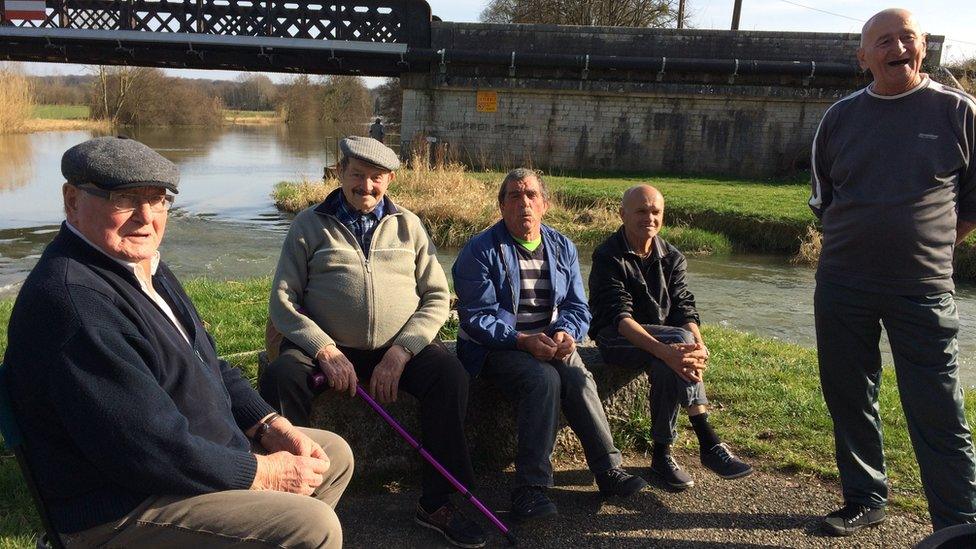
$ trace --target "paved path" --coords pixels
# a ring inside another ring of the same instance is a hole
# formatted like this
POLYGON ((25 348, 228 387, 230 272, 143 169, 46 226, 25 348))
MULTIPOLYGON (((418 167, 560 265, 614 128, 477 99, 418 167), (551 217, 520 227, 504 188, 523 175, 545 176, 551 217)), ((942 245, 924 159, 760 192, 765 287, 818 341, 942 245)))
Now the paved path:
MULTIPOLYGON (((727 482, 702 469, 690 455, 680 460, 695 477, 697 486, 683 492, 673 492, 650 475, 648 458, 630 455, 624 465, 651 481, 651 486, 630 499, 601 500, 590 475, 583 464, 563 463, 557 466, 556 487, 549 492, 559 508, 560 516, 549 521, 515 528, 520 547, 674 547, 678 548, 747 547, 909 547, 931 532, 927 519, 894 511, 882 525, 842 539, 825 536, 818 531, 817 520, 841 502, 837 486, 803 476, 758 470, 751 477, 727 482)), ((355 482, 340 503, 339 514, 344 524, 346 547, 449 547, 437 533, 412 525, 412 514, 420 491, 412 477, 395 481, 355 482)), ((482 475, 476 495, 505 521, 512 472, 482 475)), ((487 521, 478 519, 492 532, 488 547, 505 547, 505 541, 487 521)), ((462 506, 469 517, 480 516, 470 505, 462 506)))

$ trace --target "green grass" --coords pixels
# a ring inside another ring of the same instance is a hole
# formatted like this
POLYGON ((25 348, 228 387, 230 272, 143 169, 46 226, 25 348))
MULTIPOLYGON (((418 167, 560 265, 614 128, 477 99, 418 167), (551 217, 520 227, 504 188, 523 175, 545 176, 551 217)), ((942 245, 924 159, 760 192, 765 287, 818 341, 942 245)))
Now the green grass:
MULTIPOLYGON (((713 357, 706 378, 712 409, 711 417, 718 431, 738 450, 770 467, 786 472, 836 479, 830 421, 820 392, 815 351, 715 326, 704 326, 704 334, 713 357)), ((186 289, 217 342, 219 352, 254 382, 257 362, 256 350, 262 349, 270 279, 260 278, 226 282, 198 279, 187 282, 186 289)), ((925 509, 919 474, 910 444, 892 370, 884 369, 880 400, 893 504, 922 514, 925 509)), ((17 468, 9 453, 0 447, 0 548, 33 546, 33 534, 41 528, 17 468)), ((625 448, 642 449, 650 444, 650 421, 645 406, 637 406, 624 422, 614 424, 615 438, 625 448)), ((0 299, 0 354, 6 349, 6 330, 13 301, 0 299)), ((697 447, 686 419, 682 417, 682 432, 677 444, 691 450, 697 447)), ((454 338, 458 323, 452 320, 441 332, 442 337, 454 338)), ((967 393, 966 405, 969 418, 976 412, 976 398, 967 393)))
MULTIPOLYGON (((590 207, 597 203, 616 207, 624 190, 638 183, 651 183, 664 194, 666 202, 665 223, 672 225, 684 225, 725 236, 735 248, 745 250, 795 254, 807 227, 815 224, 815 219, 807 206, 809 187, 799 179, 768 182, 715 178, 701 178, 666 176, 647 174, 595 174, 579 176, 548 176, 547 181, 555 195, 563 202, 578 207, 590 207)), ((499 182, 505 177, 503 173, 487 172, 471 174, 485 181, 499 182)))
POLYGON ((90 110, 88 106, 84 105, 38 105, 34 107, 34 118, 42 119, 65 120, 88 119, 90 115, 90 110))

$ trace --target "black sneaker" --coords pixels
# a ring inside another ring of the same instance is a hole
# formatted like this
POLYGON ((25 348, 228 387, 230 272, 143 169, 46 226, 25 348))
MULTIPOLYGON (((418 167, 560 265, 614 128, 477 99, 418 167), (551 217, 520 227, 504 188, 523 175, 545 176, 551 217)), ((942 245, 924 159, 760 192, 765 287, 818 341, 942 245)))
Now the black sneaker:
POLYGON ((628 497, 638 492, 647 486, 647 482, 639 476, 633 475, 628 473, 619 467, 615 467, 596 475, 596 480, 600 493, 605 496, 613 496, 628 497))
POLYGON ((670 487, 683 490, 693 486, 694 482, 693 478, 679 466, 671 454, 667 454, 661 459, 652 459, 651 471, 660 476, 670 487))
POLYGON ((555 504, 545 495, 545 488, 534 486, 524 486, 516 489, 512 494, 512 507, 511 512, 514 519, 518 521, 533 520, 558 514, 555 504))
POLYGON ((432 513, 428 513, 418 504, 414 521, 418 524, 441 533, 447 541, 458 547, 469 548, 479 548, 485 546, 487 538, 481 527, 477 524, 463 515, 453 503, 447 503, 432 513))
POLYGON ((846 504, 844 507, 827 515, 821 522, 822 529, 828 534, 836 536, 848 536, 863 528, 880 524, 885 518, 885 508, 872 508, 855 504, 846 504))
POLYGON ((724 442, 714 446, 710 450, 701 452, 701 464, 724 479, 735 479, 747 476, 753 473, 753 467, 746 463, 734 455, 724 442))

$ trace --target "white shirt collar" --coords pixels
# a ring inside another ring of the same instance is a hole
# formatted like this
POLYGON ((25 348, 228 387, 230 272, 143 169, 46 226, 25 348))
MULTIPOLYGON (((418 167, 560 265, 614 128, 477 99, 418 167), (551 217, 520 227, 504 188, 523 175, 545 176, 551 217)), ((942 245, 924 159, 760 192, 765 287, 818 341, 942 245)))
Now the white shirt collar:
MULTIPOLYGON (((88 239, 76 228, 72 224, 66 220, 65 224, 72 232, 86 243, 110 259, 123 266, 135 275, 138 280, 139 278, 137 271, 138 263, 125 261, 112 256, 107 253, 88 239)), ((150 267, 150 274, 155 276, 161 259, 158 249, 151 260, 150 267)))
POLYGON ((892 100, 901 98, 916 92, 921 89, 922 89, 928 85, 930 80, 927 74, 923 74, 921 82, 912 88, 906 91, 896 95, 880 95, 873 91, 873 83, 867 87, 867 93, 873 97, 884 100, 892 100))

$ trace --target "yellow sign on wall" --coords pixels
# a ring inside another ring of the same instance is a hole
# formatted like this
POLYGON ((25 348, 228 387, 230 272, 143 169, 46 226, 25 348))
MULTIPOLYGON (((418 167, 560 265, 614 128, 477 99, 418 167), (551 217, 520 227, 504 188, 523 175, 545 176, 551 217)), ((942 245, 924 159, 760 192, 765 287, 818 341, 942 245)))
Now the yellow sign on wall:
POLYGON ((496 91, 478 91, 476 100, 477 108, 477 112, 486 112, 493 113, 497 111, 498 101, 498 96, 496 91))

